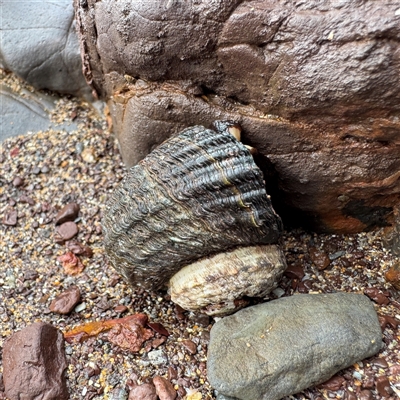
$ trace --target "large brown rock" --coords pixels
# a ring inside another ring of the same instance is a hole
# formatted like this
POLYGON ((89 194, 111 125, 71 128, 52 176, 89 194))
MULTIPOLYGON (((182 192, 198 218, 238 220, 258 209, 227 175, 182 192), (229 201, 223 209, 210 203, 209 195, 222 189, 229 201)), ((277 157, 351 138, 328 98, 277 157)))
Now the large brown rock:
POLYGON ((54 327, 41 321, 28 326, 22 330, 14 334, 4 343, 3 354, 3 376, 6 396, 11 400, 37 400, 41 399, 50 400, 67 400, 69 397, 66 383, 65 370, 67 366, 64 348, 64 339, 62 333, 54 327))
POLYGON ((208 127, 216 119, 233 119, 241 123, 244 129, 243 141, 259 149, 259 163, 266 174, 268 188, 275 201, 275 207, 286 221, 306 223, 314 229, 341 232, 352 232, 391 224, 393 206, 400 202, 400 45, 400 4, 389 0, 340 2, 322 1, 293 2, 264 0, 243 2, 239 0, 190 2, 86 0, 75 4, 86 78, 101 97, 108 98, 114 130, 118 137, 124 160, 128 166, 135 164, 164 139, 190 125, 201 124, 208 127))

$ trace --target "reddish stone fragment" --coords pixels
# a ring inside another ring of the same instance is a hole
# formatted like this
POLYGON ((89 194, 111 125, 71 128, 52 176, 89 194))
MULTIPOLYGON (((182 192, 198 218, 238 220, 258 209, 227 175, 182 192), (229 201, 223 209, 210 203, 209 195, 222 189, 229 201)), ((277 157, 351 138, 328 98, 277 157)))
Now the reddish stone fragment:
POLYGON ((178 373, 176 369, 174 367, 170 366, 169 365, 168 372, 168 376, 169 380, 177 379, 178 377, 178 373))
POLYGON ((64 349, 64 340, 62 334, 57 329, 50 325, 42 322, 33 324, 14 334, 5 342, 3 352, 4 383, 6 396, 11 400, 17 400, 21 399, 28 400, 46 399, 47 400, 65 400, 69 399, 64 372, 67 366, 64 349))
POLYGON ((115 312, 120 313, 126 312, 129 309, 125 306, 123 305, 119 305, 115 307, 114 310, 115 312))
POLYGON ((66 247, 72 252, 76 255, 81 255, 85 257, 91 258, 93 255, 93 250, 88 246, 76 241, 69 241, 66 243, 66 247))
POLYGON ((155 385, 157 395, 159 396, 160 400, 173 400, 176 398, 177 394, 172 384, 166 379, 160 376, 155 376, 153 379, 154 387, 155 385))
POLYGON ((7 226, 15 226, 17 223, 18 215, 16 210, 8 210, 10 211, 6 211, 5 215, 3 217, 2 223, 7 226))
POLYGON ((166 343, 164 342, 168 339, 164 336, 160 337, 162 338, 157 338, 153 340, 152 340, 151 344, 151 348, 155 349, 159 347, 161 344, 166 343))
POLYGON ((389 300, 381 291, 376 288, 368 288, 364 289, 364 294, 367 295, 367 296, 378 304, 381 305, 385 305, 389 304, 389 300))
POLYGON ((126 349, 132 352, 138 352, 142 347, 143 343, 155 335, 151 330, 145 328, 140 324, 136 323, 136 321, 128 321, 123 323, 115 325, 108 334, 108 340, 113 343, 124 349, 126 349))
POLYGON ((130 390, 128 400, 157 400, 157 396, 155 386, 152 384, 146 383, 141 385, 135 386, 130 390))
POLYGON ((18 176, 16 176, 13 180, 12 184, 13 184, 14 187, 19 187, 23 185, 24 183, 24 179, 22 177, 18 176))
POLYGON ((386 315, 379 315, 378 318, 383 332, 383 330, 389 325, 392 329, 396 329, 397 327, 400 323, 396 318, 386 315))
POLYGON ((57 214, 55 218, 55 224, 58 225, 68 221, 74 221, 77 217, 79 213, 80 209, 80 206, 76 203, 70 203, 66 205, 57 213, 57 214))
POLYGON ((147 325, 153 330, 158 333, 165 336, 169 336, 169 333, 161 323, 149 322, 147 325))
POLYGON ((301 280, 304 276, 305 275, 304 270, 301 266, 297 265, 289 265, 287 269, 285 270, 284 275, 289 278, 292 279, 296 279, 301 280))
POLYGON ((372 360, 371 363, 372 364, 380 368, 381 368, 385 369, 389 367, 388 363, 387 362, 384 358, 376 358, 372 360))
POLYGON ((319 270, 323 270, 327 268, 330 264, 330 260, 328 254, 323 251, 318 249, 312 246, 309 250, 309 254, 312 261, 317 268, 319 270))
POLYGON ((393 390, 391 388, 390 383, 387 377, 388 376, 380 376, 376 378, 376 389, 381 396, 385 398, 390 397, 393 392, 393 390))
POLYGON ((197 347, 195 343, 193 341, 189 340, 183 340, 182 343, 183 346, 187 349, 189 353, 193 355, 197 353, 197 347))
POLYGON ((78 257, 73 254, 72 252, 68 251, 63 255, 58 257, 57 260, 61 262, 63 266, 66 273, 70 275, 76 275, 83 271, 84 267, 84 266, 78 257))
POLYGON ((392 284, 392 286, 398 290, 400 290, 400 263, 397 263, 393 266, 386 272, 385 277, 388 282, 392 284))
POLYGON ((73 222, 69 221, 62 224, 56 228, 56 230, 55 239, 57 243, 62 244, 76 236, 78 232, 78 228, 76 224, 73 222))
POLYGON ((21 203, 25 203, 30 205, 34 205, 35 204, 35 200, 31 197, 24 194, 20 196, 19 201, 21 203))
POLYGON ((344 400, 357 400, 357 398, 355 394, 349 391, 346 391, 345 393, 344 400))
POLYGON ((74 309, 75 305, 79 302, 81 298, 81 294, 79 288, 75 286, 73 286, 63 292, 53 300, 49 307, 50 311, 60 314, 68 314, 74 309))
POLYGON ((332 391, 336 391, 340 389, 346 380, 343 376, 333 376, 332 378, 318 386, 318 387, 322 389, 326 389, 332 391))
POLYGON ((359 395, 359 400, 373 400, 374 398, 372 392, 369 390, 362 390, 359 395))

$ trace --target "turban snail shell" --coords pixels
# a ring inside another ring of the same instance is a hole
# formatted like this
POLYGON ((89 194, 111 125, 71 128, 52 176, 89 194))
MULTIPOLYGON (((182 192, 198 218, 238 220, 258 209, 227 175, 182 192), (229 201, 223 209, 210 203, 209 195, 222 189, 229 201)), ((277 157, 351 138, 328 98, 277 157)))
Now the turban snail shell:
POLYGON ((274 211, 266 191, 261 170, 256 165, 249 149, 238 140, 240 128, 232 122, 215 122, 216 131, 199 126, 189 128, 164 142, 137 165, 132 167, 112 195, 106 206, 103 224, 105 239, 105 248, 112 266, 130 283, 149 289, 158 289, 167 285, 173 301, 190 310, 199 310, 210 315, 230 313, 241 306, 243 297, 265 296, 274 288, 286 266, 283 255, 275 244, 283 227, 280 218, 274 211))

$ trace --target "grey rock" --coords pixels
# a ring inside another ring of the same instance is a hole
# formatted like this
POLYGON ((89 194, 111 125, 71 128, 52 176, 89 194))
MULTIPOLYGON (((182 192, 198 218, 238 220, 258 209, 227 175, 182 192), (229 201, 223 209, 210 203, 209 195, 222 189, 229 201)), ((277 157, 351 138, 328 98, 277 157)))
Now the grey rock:
POLYGON ((297 295, 276 300, 242 310, 217 322, 212 329, 209 347, 207 368, 209 381, 220 395, 235 397, 242 400, 277 400, 328 380, 336 372, 378 352, 382 345, 380 325, 372 303, 365 295, 341 293, 333 294, 297 295))
POLYGON ((81 96, 90 97, 91 92, 83 76, 79 42, 77 38, 72 0, 60 0, 55 2, 50 0, 32 1, 9 0, 1 3, 2 11, 2 18, 0 56, 0 67, 12 71, 38 89, 47 89, 63 93, 68 93, 81 96))
POLYGON ((0 84, 0 102, 1 106, 0 121, 0 142, 9 137, 25 134, 29 132, 33 133, 44 130, 53 129, 71 131, 77 129, 77 124, 73 123, 54 124, 51 120, 50 112, 55 109, 55 102, 60 98, 40 92, 30 92, 24 89, 18 92, 15 91, 5 84, 0 84))

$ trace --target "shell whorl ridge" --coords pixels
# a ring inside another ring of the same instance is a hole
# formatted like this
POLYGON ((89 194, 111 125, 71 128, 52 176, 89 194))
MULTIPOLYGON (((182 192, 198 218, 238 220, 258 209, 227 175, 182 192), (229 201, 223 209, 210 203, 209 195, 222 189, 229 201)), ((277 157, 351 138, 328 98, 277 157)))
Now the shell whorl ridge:
POLYGON ((192 262, 208 255, 222 252, 240 246, 276 243, 282 227, 281 219, 274 211, 266 193, 262 173, 255 163, 248 149, 226 131, 215 131, 198 126, 187 129, 164 142, 137 165, 130 169, 107 203, 103 223, 106 250, 113 267, 132 283, 150 289, 156 289, 165 284, 173 274, 192 262))

